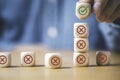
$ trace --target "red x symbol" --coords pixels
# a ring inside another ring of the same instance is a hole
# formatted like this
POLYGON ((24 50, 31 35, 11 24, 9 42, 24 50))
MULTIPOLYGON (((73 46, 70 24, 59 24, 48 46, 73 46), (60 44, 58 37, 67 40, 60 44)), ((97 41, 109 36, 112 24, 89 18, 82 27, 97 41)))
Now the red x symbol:
POLYGON ((0 64, 4 64, 8 61, 7 60, 6 56, 2 55, 0 57, 0 64))
POLYGON ((26 55, 24 58, 24 62, 27 64, 31 64, 33 60, 32 56, 30 55, 26 55))
POLYGON ((56 66, 60 64, 60 60, 59 57, 55 57, 57 56, 53 57, 51 60, 51 63, 56 66))
POLYGON ((84 55, 80 55, 77 57, 77 61, 80 65, 81 64, 85 63, 86 59, 84 55))
POLYGON ((97 59, 100 63, 105 63, 107 60, 107 56, 104 54, 98 54, 97 59))
POLYGON ((77 32, 80 34, 84 34, 86 32, 86 28, 82 25, 80 25, 79 27, 78 25, 77 32))
POLYGON ((77 47, 80 49, 84 49, 86 45, 85 41, 81 40, 80 39, 77 43, 77 47))

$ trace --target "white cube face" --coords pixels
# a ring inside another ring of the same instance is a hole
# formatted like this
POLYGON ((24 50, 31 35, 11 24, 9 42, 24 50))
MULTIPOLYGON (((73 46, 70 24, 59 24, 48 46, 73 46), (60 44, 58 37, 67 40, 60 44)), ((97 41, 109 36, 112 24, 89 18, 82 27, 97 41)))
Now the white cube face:
POLYGON ((90 3, 86 3, 78 2, 76 4, 76 16, 80 19, 85 19, 89 17, 91 13, 91 7, 90 3))
POLYGON ((60 68, 62 65, 62 59, 60 54, 58 53, 47 53, 45 56, 45 66, 48 68, 60 68))
POLYGON ((96 63, 99 65, 109 65, 110 64, 110 60, 111 54, 109 51, 97 51, 96 54, 96 63))
POLYGON ((11 57, 9 52, 0 52, 0 67, 6 67, 10 66, 11 61, 11 57))
POLYGON ((74 53, 73 56, 73 65, 77 67, 82 66, 88 66, 89 65, 89 61, 88 54, 86 53, 74 53))
POLYGON ((74 41, 74 51, 77 52, 87 52, 88 50, 88 38, 75 38, 74 41))
POLYGON ((79 38, 79 37, 84 38, 88 37, 88 24, 86 23, 75 23, 74 26, 74 37, 79 38))
POLYGON ((35 64, 35 56, 34 52, 22 52, 21 55, 21 65, 24 66, 34 66, 35 64))

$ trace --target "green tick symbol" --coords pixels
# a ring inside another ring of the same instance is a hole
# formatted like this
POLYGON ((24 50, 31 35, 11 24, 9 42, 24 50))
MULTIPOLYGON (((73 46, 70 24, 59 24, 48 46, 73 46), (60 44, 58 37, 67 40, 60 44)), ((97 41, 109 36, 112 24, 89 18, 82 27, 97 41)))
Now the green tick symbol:
POLYGON ((88 9, 89 8, 85 6, 81 6, 78 10, 79 14, 84 15, 87 13, 88 9))

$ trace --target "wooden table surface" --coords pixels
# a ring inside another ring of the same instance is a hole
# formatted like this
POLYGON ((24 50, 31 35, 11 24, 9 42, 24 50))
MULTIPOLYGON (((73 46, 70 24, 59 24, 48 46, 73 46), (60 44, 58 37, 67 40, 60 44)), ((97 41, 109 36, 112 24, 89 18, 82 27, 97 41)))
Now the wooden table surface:
POLYGON ((44 56, 46 52, 59 52, 57 51, 52 51, 48 49, 42 47, 36 46, 29 46, 29 49, 28 46, 17 47, 14 51, 10 52, 12 53, 12 59, 11 66, 13 67, 5 68, 0 68, 0 80, 102 80, 120 80, 120 55, 118 54, 112 54, 111 59, 111 65, 109 66, 97 66, 96 63, 95 56, 95 52, 89 52, 90 56, 90 63, 89 61, 90 66, 88 67, 73 67, 72 61, 73 53, 72 51, 58 51, 62 54, 63 58, 63 65, 61 69, 48 69, 44 67, 44 56), (36 66, 34 67, 20 67, 20 52, 23 51, 27 51, 25 50, 30 50, 35 52, 36 54, 36 66))

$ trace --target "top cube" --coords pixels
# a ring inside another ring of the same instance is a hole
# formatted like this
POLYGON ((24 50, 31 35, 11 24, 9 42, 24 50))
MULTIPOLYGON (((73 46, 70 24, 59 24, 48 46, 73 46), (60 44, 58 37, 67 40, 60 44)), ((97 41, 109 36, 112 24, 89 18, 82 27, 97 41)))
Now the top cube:
POLYGON ((85 19, 89 17, 91 13, 91 7, 90 3, 77 2, 76 5, 76 16, 80 19, 85 19))

